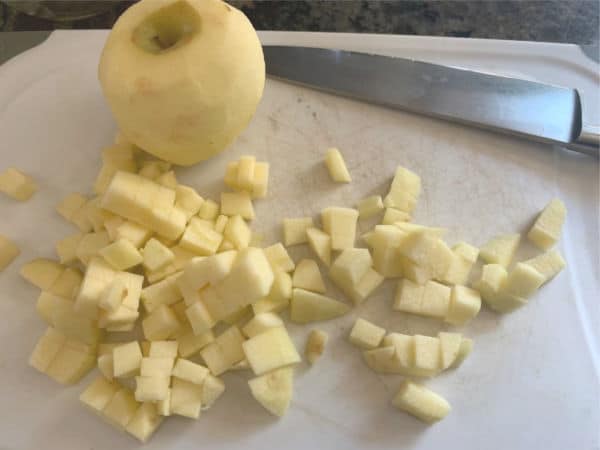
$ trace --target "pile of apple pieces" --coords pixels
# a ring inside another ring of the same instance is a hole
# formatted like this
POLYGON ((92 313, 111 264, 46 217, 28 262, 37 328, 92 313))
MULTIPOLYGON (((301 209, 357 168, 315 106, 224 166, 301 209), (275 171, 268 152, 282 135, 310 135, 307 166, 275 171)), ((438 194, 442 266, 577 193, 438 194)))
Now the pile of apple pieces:
MULTIPOLYGON (((38 259, 22 267, 21 274, 43 291, 36 307, 49 326, 31 355, 31 365, 63 384, 75 383, 97 364, 103 375, 82 394, 81 400, 113 424, 144 441, 155 431, 164 416, 174 414, 195 418, 222 393, 224 386, 218 376, 227 371, 250 368, 257 376, 248 382, 253 396, 273 414, 284 415, 292 396, 293 366, 301 360, 280 318, 275 314, 289 307, 291 320, 299 324, 331 319, 350 311, 349 304, 327 297, 318 264, 307 258, 296 266, 281 243, 262 249, 252 246, 252 234, 246 221, 254 218, 252 199, 266 196, 268 181, 268 165, 246 156, 228 166, 225 181, 235 192, 222 192, 220 204, 203 198, 191 187, 179 185, 167 162, 138 159, 132 146, 122 143, 103 151, 104 164, 94 186, 96 197, 89 199, 79 194, 69 195, 56 209, 81 231, 60 241, 56 247, 60 262, 38 259), (132 337, 116 344, 103 342, 106 333, 131 333, 139 322, 146 340, 140 343, 132 337), (153 348, 158 346, 172 346, 168 356, 153 348), (187 359, 199 354, 205 366, 187 359), (84 274, 75 265, 84 266, 84 274), (215 328, 223 330, 216 337, 215 328)), ((283 224, 285 246, 308 243, 324 266, 330 266, 329 276, 356 305, 366 299, 385 278, 403 277, 396 304, 400 311, 410 303, 410 312, 437 317, 452 323, 466 323, 479 311, 477 292, 464 286, 446 287, 456 280, 464 281, 474 262, 473 251, 466 243, 449 250, 441 238, 441 230, 407 223, 419 193, 405 181, 419 177, 400 167, 384 203, 380 198, 365 199, 357 209, 334 207, 321 211, 323 229, 315 228, 312 218, 286 219, 283 224), (372 250, 355 248, 357 218, 375 213, 387 204, 383 222, 363 238, 372 250), (440 253, 450 254, 447 270, 438 261, 440 253)), ((513 280, 510 292, 506 287, 513 270, 502 281, 486 279, 484 301, 522 293, 513 280)), ((548 278, 559 269, 555 251, 524 264, 548 278)), ((403 383, 394 404, 402 405, 402 398, 420 393, 426 398, 436 395, 418 385, 403 383)), ((313 332, 306 352, 311 364, 322 351, 326 336, 313 332)), ((501 238, 488 246, 495 265, 506 253, 501 238)), ((389 367, 389 361, 382 360, 372 367, 389 367)), ((397 358, 396 338, 393 346, 393 358, 397 358)))

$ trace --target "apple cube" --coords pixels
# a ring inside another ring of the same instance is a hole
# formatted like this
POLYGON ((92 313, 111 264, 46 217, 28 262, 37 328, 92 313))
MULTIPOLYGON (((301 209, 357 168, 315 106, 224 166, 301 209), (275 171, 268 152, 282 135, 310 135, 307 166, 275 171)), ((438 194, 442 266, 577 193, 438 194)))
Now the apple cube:
POLYGON ((67 340, 48 366, 45 373, 51 378, 62 384, 73 384, 77 382, 89 372, 95 365, 96 358, 95 354, 91 353, 90 347, 73 340, 67 340))
POLYGON ((225 308, 225 315, 230 314, 245 306, 253 303, 264 297, 269 293, 274 280, 274 275, 270 265, 262 249, 250 247, 240 251, 240 252, 231 270, 228 275, 215 285, 216 294, 220 297, 225 308))
POLYGON ((94 413, 101 414, 105 407, 107 406, 119 389, 119 385, 108 380, 101 376, 99 376, 79 395, 79 400, 94 413))
POLYGON ((117 241, 122 239, 130 241, 136 248, 141 248, 147 240, 151 237, 152 233, 149 229, 130 221, 125 221, 116 228, 115 236, 115 240, 117 241))
POLYGON ((359 219, 366 219, 371 217, 381 212, 384 208, 383 202, 381 196, 375 195, 366 198, 360 201, 357 205, 357 209, 359 213, 359 219))
POLYGON ((448 323, 455 325, 464 325, 474 318, 478 313, 481 307, 481 296, 478 291, 465 286, 457 285, 452 287, 450 302, 447 315, 444 320, 448 323))
POLYGON ((398 247, 407 234, 391 225, 377 225, 374 230, 369 241, 369 245, 372 249, 373 253, 373 265, 376 271, 385 277, 389 278, 393 278, 402 276, 402 257, 398 252, 398 247))
POLYGON ((255 166, 253 184, 251 193, 253 198, 265 198, 267 194, 268 189, 269 173, 269 164, 266 162, 257 162, 255 166))
POLYGON ((29 365, 41 372, 45 372, 55 358, 63 347, 67 339, 65 335, 52 327, 48 327, 43 335, 38 340, 29 358, 29 365))
POLYGON ((114 312, 120 307, 127 292, 125 284, 122 280, 115 278, 105 289, 98 302, 98 306, 106 311, 110 312, 114 312))
MULTIPOLYGON (((78 193, 71 193, 64 198, 56 207, 57 212, 65 219, 72 223, 75 213, 81 210, 88 200, 86 197, 78 193)), ((88 223, 88 228, 81 231, 86 232, 91 228, 91 224, 88 223)))
POLYGON ((283 219, 283 231, 284 243, 286 247, 306 243, 308 238, 306 233, 307 229, 313 227, 313 219, 310 217, 303 217, 301 218, 287 218, 283 219))
POLYGON ((174 261, 175 257, 171 250, 156 239, 152 238, 146 242, 143 251, 143 264, 146 269, 152 271, 157 271, 174 261))
POLYGON ((441 238, 447 233, 447 229, 438 227, 433 227, 412 223, 400 221, 393 224, 396 228, 407 233, 408 234, 412 233, 423 232, 429 234, 434 237, 441 238))
POLYGON ((191 187, 183 185, 178 185, 175 189, 176 195, 175 206, 184 212, 188 221, 199 212, 204 200, 197 192, 196 190, 191 187))
MULTIPOLYGON (((272 268, 273 272, 283 271, 284 272, 290 272, 294 270, 295 266, 294 262, 289 255, 285 247, 281 243, 277 243, 264 249, 264 253, 272 268)), ((292 218, 287 220, 293 220, 292 218)))
POLYGON ((182 327, 183 329, 176 334, 175 337, 179 346, 179 355, 184 358, 190 357, 198 353, 203 348, 214 341, 214 335, 212 331, 207 332, 199 335, 194 334, 192 328, 188 326, 186 327, 182 327))
POLYGON ((384 281, 384 277, 374 270, 370 268, 369 269, 356 285, 350 286, 346 286, 344 290, 349 296, 355 304, 361 304, 366 298, 370 296, 375 289, 384 281))
POLYGON ((527 234, 528 239, 538 247, 543 250, 547 250, 554 245, 560 237, 562 229, 566 216, 566 208, 564 204, 561 200, 555 198, 551 200, 540 214, 532 227, 527 234))
POLYGON ((385 225, 392 225, 398 222, 407 222, 411 220, 411 216, 408 213, 392 207, 386 207, 383 218, 381 223, 385 225))
POLYGON ((284 367, 254 378, 248 381, 251 392, 254 398, 268 411, 272 414, 278 417, 282 417, 286 412, 290 404, 293 393, 293 369, 289 367, 284 367))
POLYGON ((149 439, 160 425, 163 419, 158 413, 156 405, 149 403, 143 403, 137 410, 125 428, 126 431, 143 443, 149 439))
POLYGON ((68 308, 58 308, 52 312, 51 322, 55 328, 64 334, 69 338, 75 339, 86 344, 95 345, 98 341, 100 337, 100 331, 97 323, 93 320, 80 315, 74 311, 71 302, 68 308))
POLYGON ((73 299, 77 294, 84 276, 78 269, 67 267, 53 284, 50 288, 49 292, 67 299, 73 299))
POLYGON ((234 312, 222 318, 221 321, 229 325, 237 325, 241 327, 247 323, 253 316, 252 309, 250 305, 244 306, 246 307, 241 308, 234 312))
POLYGON ((356 346, 363 349, 372 349, 378 347, 384 337, 386 330, 362 318, 358 318, 355 322, 353 327, 349 336, 349 341, 356 346))
POLYGON ((167 172, 171 168, 171 164, 165 161, 153 160, 147 160, 142 162, 140 169, 137 173, 141 176, 153 180, 157 179, 159 176, 167 172))
POLYGON ((223 230, 224 238, 231 242, 236 249, 240 250, 248 247, 250 243, 252 234, 250 229, 244 220, 240 215, 235 215, 230 217, 223 230))
POLYGON ((152 376, 137 376, 136 380, 135 399, 139 402, 152 402, 164 400, 168 395, 169 391, 170 377, 152 376))
POLYGON ((506 235, 501 235, 493 238, 481 247, 480 252, 480 256, 487 264, 498 264, 506 268, 507 268, 512 260, 520 242, 521 234, 508 234, 506 235))
POLYGON ((250 195, 246 192, 236 192, 232 193, 224 192, 221 195, 221 213, 228 216, 240 215, 244 219, 250 220, 254 219, 255 215, 250 195))
POLYGON ((256 163, 256 157, 248 155, 240 156, 237 167, 237 174, 236 183, 237 187, 241 190, 251 191, 254 178, 255 167, 256 163))
POLYGON ((347 313, 351 309, 348 305, 325 296, 298 288, 294 288, 292 293, 290 319, 293 322, 301 324, 317 321, 329 320, 338 317, 347 313))
POLYGON ((204 381, 202 388, 202 393, 201 397, 202 401, 202 405, 206 408, 210 408, 214 402, 218 399, 225 389, 225 386, 222 380, 216 377, 211 374, 209 374, 204 381))
POLYGON ((115 279, 121 281, 125 286, 125 295, 121 305, 133 311, 138 311, 139 307, 139 303, 142 291, 142 287, 144 280, 143 276, 127 272, 117 272, 115 275, 115 279))
POLYGON ((183 248, 202 256, 208 256, 216 253, 223 239, 223 235, 211 229, 200 227, 191 222, 185 230, 183 236, 181 237, 180 244, 183 248))
POLYGON ((42 258, 37 258, 27 263, 20 268, 20 275, 30 283, 42 290, 49 290, 66 268, 53 260, 42 258))
POLYGON ((310 247, 313 251, 325 265, 329 266, 331 261, 331 237, 326 233, 322 231, 317 228, 312 227, 305 230, 308 242, 310 247))
POLYGON ((451 368, 455 368, 460 366, 464 360, 472 351, 473 345, 473 341, 467 338, 463 338, 456 358, 453 363, 451 368))
POLYGON ((201 219, 210 220, 214 220, 219 214, 219 205, 215 202, 213 200, 207 199, 202 204, 197 215, 201 219))
POLYGON ((141 292, 141 297, 145 310, 150 313, 154 312, 158 307, 171 305, 181 300, 182 296, 177 284, 180 274, 176 273, 155 284, 145 287, 141 292))
POLYGON ((399 166, 396 170, 389 192, 384 200, 385 207, 393 207, 409 214, 413 211, 421 191, 421 178, 413 172, 403 167, 399 166))
POLYGON ((195 384, 201 385, 210 373, 209 369, 201 365, 185 359, 179 358, 173 369, 172 376, 180 379, 188 381, 195 384))
POLYGON ((525 299, 529 298, 534 293, 538 290, 545 280, 545 277, 530 265, 518 262, 515 266, 509 273, 500 291, 502 295, 510 295, 525 299))
POLYGON ((142 324, 144 335, 149 341, 159 340, 163 340, 173 335, 178 331, 181 325, 171 308, 164 304, 159 306, 143 319, 142 324))
POLYGON ((252 369, 256 375, 261 375, 272 370, 300 362, 300 357, 293 343, 284 327, 272 328, 249 339, 242 344, 243 351, 252 369))
POLYGON ((14 168, 9 168, 0 174, 0 191, 12 198, 19 201, 26 201, 36 192, 38 188, 33 178, 25 174, 14 168))
POLYGON ((326 151, 325 163, 331 178, 334 182, 343 183, 347 183, 351 182, 351 178, 342 155, 340 151, 336 148, 331 148, 326 151))
POLYGON ((330 268, 330 278, 340 287, 348 287, 358 284, 371 267, 373 261, 368 250, 360 248, 349 248, 342 251, 330 268))
POLYGON ((121 388, 115 393, 102 412, 104 418, 114 426, 120 429, 125 429, 135 415, 140 405, 135 399, 133 392, 126 388, 121 388))
POLYGON ((84 235, 80 233, 76 233, 78 234, 71 235, 58 241, 55 246, 56 253, 59 257, 60 264, 68 264, 74 262, 77 258, 76 252, 79 244, 83 236, 84 235))
POLYGON ((162 400, 155 403, 154 404, 156 408, 156 412, 161 416, 170 416, 171 414, 171 409, 170 405, 171 401, 171 389, 169 389, 166 398, 162 400))
POLYGON ((280 312, 289 306, 289 303, 292 296, 292 279, 288 273, 281 271, 279 271, 274 274, 274 281, 269 294, 251 305, 253 310, 254 314, 269 312, 280 312))
POLYGON ((321 357, 323 353, 328 340, 328 335, 325 331, 315 329, 310 332, 307 340, 304 353, 307 360, 312 365, 321 357))
POLYGON ((331 238, 331 248, 334 250, 341 250, 354 247, 356 232, 356 228, 358 216, 358 211, 354 209, 337 207, 332 207, 323 209, 321 214, 323 229, 331 238))
POLYGON ((174 364, 174 357, 143 357, 141 361, 140 368, 140 375, 143 377, 170 377, 172 373, 174 364))
POLYGON ((405 379, 402 383, 398 392, 392 401, 394 406, 410 414, 427 423, 433 423, 442 419, 449 413, 451 408, 448 402, 443 398, 437 394, 423 386, 419 385, 405 379))
POLYGON ((99 254, 99 251, 110 244, 110 240, 106 231, 96 233, 95 232, 84 234, 81 239, 77 248, 76 253, 77 257, 84 265, 88 264, 91 258, 99 254))
POLYGON ((436 279, 442 279, 450 267, 455 256, 445 243, 441 239, 425 230, 410 232, 402 241, 398 249, 399 253, 407 258, 416 265, 425 269, 436 279))
POLYGON ((177 188, 178 184, 177 179, 175 174, 171 169, 170 171, 162 173, 159 177, 156 178, 156 182, 161 185, 168 188, 175 190, 177 188))
POLYGON ((416 335, 413 337, 414 347, 414 368, 416 372, 423 376, 431 376, 436 374, 442 369, 441 365, 440 348, 440 342, 439 338, 429 337, 431 336, 416 335))
POLYGON ((178 345, 177 341, 156 340, 149 343, 148 356, 152 358, 176 358, 178 354, 178 345))
POLYGON ((210 370, 212 374, 219 375, 230 369, 236 363, 244 359, 244 351, 242 346, 244 339, 240 331, 237 326, 231 326, 211 343, 202 349, 200 352, 202 358, 210 370))
POLYGON ((392 345, 389 346, 381 347, 375 349, 363 351, 362 355, 364 361, 368 367, 377 373, 398 373, 395 362, 394 363, 395 347, 392 345))
POLYGON ((207 308, 200 299, 192 304, 186 309, 185 313, 195 335, 200 335, 209 331, 216 323, 207 308))
POLYGON ((531 259, 524 261, 524 264, 527 264, 532 267, 544 277, 544 283, 548 281, 558 274, 567 264, 558 250, 553 249, 531 259))
POLYGON ((441 332, 438 335, 440 346, 441 368, 445 370, 453 365, 458 355, 463 338, 461 334, 457 333, 441 332))
POLYGON ((112 381, 114 377, 114 369, 113 358, 112 353, 108 354, 105 354, 98 356, 97 363, 98 369, 107 380, 112 381))
POLYGON ((499 264, 487 264, 483 266, 481 276, 477 283, 476 282, 475 287, 480 293, 482 298, 492 309, 497 303, 498 294, 506 280, 508 274, 505 268, 499 264))
POLYGON ((272 328, 284 326, 282 319, 277 315, 273 313, 265 312, 267 313, 260 313, 255 315, 242 329, 243 334, 249 338, 251 338, 272 328))
POLYGON ((414 371, 414 361, 415 357, 414 352, 415 348, 414 343, 414 337, 408 335, 397 333, 391 333, 383 338, 381 345, 384 347, 393 346, 395 350, 391 364, 394 368, 394 372, 406 375, 414 375, 418 377, 419 373, 414 371))
POLYGON ((138 341, 133 341, 115 347, 112 354, 113 358, 113 377, 130 377, 139 372, 140 367, 143 356, 138 341))
POLYGON ((399 281, 394 303, 393 308, 394 310, 416 314, 420 314, 422 310, 422 306, 425 290, 425 286, 417 284, 407 279, 403 279, 399 281))
POLYGON ((173 378, 172 384, 170 402, 170 409, 171 413, 190 418, 197 419, 200 415, 202 404, 202 385, 195 384, 188 381, 177 378, 173 378))
POLYGON ((295 269, 292 280, 292 287, 302 288, 311 291, 321 293, 325 293, 326 289, 317 264, 314 260, 308 259, 303 259, 298 264, 295 269))
POLYGON ((425 285, 421 306, 420 314, 426 316, 443 319, 447 316, 450 302, 451 292, 450 288, 434 281, 428 281, 425 285))

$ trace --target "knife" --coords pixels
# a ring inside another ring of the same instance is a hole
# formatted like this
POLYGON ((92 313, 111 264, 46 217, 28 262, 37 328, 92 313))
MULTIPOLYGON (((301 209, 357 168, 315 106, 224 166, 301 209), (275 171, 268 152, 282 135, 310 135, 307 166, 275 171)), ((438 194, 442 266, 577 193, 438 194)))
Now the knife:
POLYGON ((595 129, 583 125, 581 99, 577 90, 573 89, 400 58, 347 51, 304 47, 274 46, 263 46, 267 74, 273 77, 320 90, 372 103, 487 129, 551 144, 557 144, 578 152, 599 157, 600 136, 595 129))

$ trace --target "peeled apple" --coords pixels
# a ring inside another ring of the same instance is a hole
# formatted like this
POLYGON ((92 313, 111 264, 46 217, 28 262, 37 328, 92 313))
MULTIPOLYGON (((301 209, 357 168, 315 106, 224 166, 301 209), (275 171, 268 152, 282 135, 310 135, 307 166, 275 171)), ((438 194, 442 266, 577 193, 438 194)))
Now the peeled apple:
POLYGON ((143 0, 129 8, 117 21, 108 37, 100 59, 98 74, 102 89, 123 136, 128 140, 148 152, 172 163, 188 166, 207 159, 223 150, 245 129, 253 115, 262 96, 265 80, 265 67, 261 44, 252 25, 243 13, 219 0, 143 0))

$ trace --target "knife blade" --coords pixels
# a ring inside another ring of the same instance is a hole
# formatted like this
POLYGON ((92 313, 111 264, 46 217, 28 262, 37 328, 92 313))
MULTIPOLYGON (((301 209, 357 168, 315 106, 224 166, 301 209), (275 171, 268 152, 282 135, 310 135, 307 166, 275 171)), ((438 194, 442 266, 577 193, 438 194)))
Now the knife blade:
POLYGON ((577 90, 530 81, 494 75, 407 59, 347 51, 318 48, 279 46, 263 46, 267 75, 327 92, 385 106, 519 136, 533 140, 561 145, 575 151, 599 157, 600 136, 592 130, 583 126, 581 99, 577 90))

